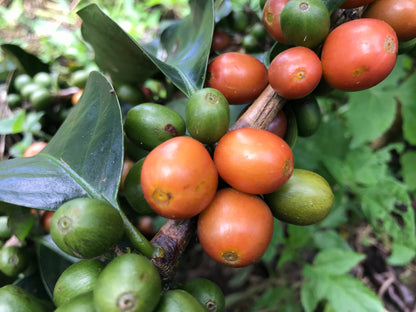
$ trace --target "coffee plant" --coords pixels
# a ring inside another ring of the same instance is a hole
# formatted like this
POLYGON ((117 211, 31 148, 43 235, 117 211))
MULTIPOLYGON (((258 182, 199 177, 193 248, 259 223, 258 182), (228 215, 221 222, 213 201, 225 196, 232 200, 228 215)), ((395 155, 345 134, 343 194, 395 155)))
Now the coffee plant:
MULTIPOLYGON (((147 16, 152 31, 140 32, 123 20, 119 4, 84 1, 71 4, 70 29, 79 34, 75 48, 58 52, 44 41, 37 43, 48 47, 46 55, 14 42, 2 41, 0 112, 0 311, 75 311, 128 312, 267 311, 348 312, 416 311, 416 233, 415 229, 416 153, 416 2, 403 0, 344 1, 340 0, 255 0, 247 1, 192 0, 186 1, 121 1, 131 21, 147 16)), ((12 11, 12 2, 1 4, 1 15, 12 11)))

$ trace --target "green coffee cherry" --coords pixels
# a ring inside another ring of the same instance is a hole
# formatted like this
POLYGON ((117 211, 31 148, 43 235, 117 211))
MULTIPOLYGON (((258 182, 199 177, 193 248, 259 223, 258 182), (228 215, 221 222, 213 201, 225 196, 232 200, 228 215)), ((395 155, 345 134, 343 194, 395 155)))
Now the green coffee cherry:
POLYGON ((29 100, 33 106, 36 110, 43 110, 49 107, 50 104, 52 99, 52 95, 51 91, 43 87, 39 88, 40 89, 35 90, 30 94, 29 99, 29 100))
POLYGON ((399 44, 398 50, 398 54, 403 54, 411 52, 413 50, 415 50, 416 44, 416 38, 414 38, 407 41, 400 41, 399 44))
POLYGON ((246 32, 248 27, 250 23, 250 20, 248 15, 245 11, 241 9, 242 10, 237 10, 233 11, 233 27, 235 31, 244 33, 245 32, 246 32))
POLYGON ((185 116, 186 124, 189 132, 192 137, 205 144, 211 144, 217 142, 228 130, 230 119, 230 110, 228 101, 220 91, 212 88, 204 88, 197 91, 190 96, 186 105, 185 116))
POLYGON ((124 136, 124 144, 126 156, 127 156, 134 161, 137 161, 146 156, 149 152, 149 151, 137 145, 133 142, 125 135, 124 136))
POLYGON ((285 142, 292 148, 294 147, 298 137, 298 129, 296 117, 291 107, 288 107, 284 109, 287 119, 287 125, 286 132, 284 138, 285 142))
POLYGON ((23 86, 20 92, 23 98, 28 99, 29 99, 31 94, 37 90, 43 87, 40 86, 40 85, 33 82, 32 82, 23 86))
POLYGON ((22 100, 21 96, 15 93, 11 93, 7 95, 7 103, 10 108, 15 108, 19 106, 22 100))
POLYGON ((84 89, 86 85, 86 83, 90 73, 88 70, 84 69, 80 69, 72 73, 70 84, 79 88, 84 89))
POLYGON ((207 311, 203 305, 193 296, 188 292, 182 289, 175 289, 171 290, 168 290, 162 297, 159 304, 154 312, 205 312, 207 311))
POLYGON ((0 250, 0 269, 5 275, 10 276, 16 276, 20 273, 24 271, 27 267, 29 263, 28 255, 24 247, 14 246, 3 246, 0 250))
POLYGON ((323 2, 319 0, 292 0, 286 4, 280 15, 280 23, 284 37, 292 44, 307 47, 312 49, 317 47, 327 36, 330 28, 330 15, 327 8, 323 2))
POLYGON ((70 299, 70 300, 59 306, 55 311, 56 312, 95 312, 96 310, 95 305, 93 299, 93 291, 88 291, 90 292, 83 293, 70 299))
POLYGON ((140 215, 145 215, 154 214, 154 210, 150 206, 145 199, 143 194, 140 182, 141 174, 141 169, 145 158, 142 158, 133 165, 133 167, 129 171, 124 181, 124 188, 123 193, 127 201, 134 210, 140 215))
POLYGON ((56 245, 65 252, 73 256, 80 258, 93 258, 101 255, 109 251, 121 238, 124 231, 123 222, 119 213, 113 206, 106 202, 101 200, 90 198, 76 198, 65 203, 56 211, 51 220, 50 229, 51 236, 56 245))
POLYGON ((48 302, 45 302, 40 300, 26 291, 20 287, 15 285, 10 284, 0 288, 0 311, 5 312, 48 312, 52 311, 51 306, 48 302))
POLYGON ((225 298, 223 293, 221 289, 217 284, 212 281, 208 279, 202 278, 197 278, 187 282, 182 288, 193 296, 205 307, 208 312, 223 312, 225 308, 225 298))
POLYGON ((38 84, 44 87, 44 88, 48 88, 52 87, 53 83, 53 78, 51 74, 46 72, 39 72, 33 77, 33 81, 38 84))
POLYGON ((53 295, 53 300, 56 306, 59 307, 79 295, 93 290, 94 287, 99 275, 106 265, 97 259, 89 259, 87 260, 82 260, 71 265, 60 275, 55 285, 53 295))
POLYGON ((141 103, 145 100, 145 96, 143 92, 138 88, 130 85, 124 84, 118 87, 116 91, 118 98, 121 100, 131 104, 137 104, 141 103))
POLYGON ((251 34, 248 34, 244 36, 241 43, 244 48, 247 52, 255 52, 257 49, 258 51, 258 40, 255 36, 251 34))
POLYGON ((310 225, 322 221, 329 213, 332 207, 334 200, 334 195, 327 181, 321 176, 311 171, 302 169, 294 169, 292 175, 285 185, 276 191, 269 194, 264 195, 264 199, 271 209, 274 216, 281 221, 296 225, 310 225))
POLYGON ((318 129, 321 123, 322 115, 320 108, 316 99, 314 96, 311 95, 304 98, 298 100, 290 101, 290 105, 292 108, 296 118, 297 125, 298 131, 298 135, 302 137, 308 137, 314 134, 318 129))
POLYGON ((98 278, 93 292, 95 305, 98 312, 152 312, 159 302, 162 288, 160 276, 156 268, 150 260, 140 254, 124 254, 113 259, 104 269, 98 278))
POLYGON ((257 23, 256 23, 251 27, 250 34, 256 38, 258 40, 263 40, 266 36, 268 34, 266 28, 265 28, 263 23, 259 22, 257 23))
POLYGON ((26 85, 32 82, 33 82, 31 77, 27 74, 19 74, 15 79, 13 84, 15 89, 20 92, 23 88, 26 85))
POLYGON ((174 137, 185 135, 186 128, 184 119, 175 111, 163 105, 152 103, 143 103, 132 108, 127 112, 124 127, 127 137, 136 144, 150 150, 167 140, 174 137))

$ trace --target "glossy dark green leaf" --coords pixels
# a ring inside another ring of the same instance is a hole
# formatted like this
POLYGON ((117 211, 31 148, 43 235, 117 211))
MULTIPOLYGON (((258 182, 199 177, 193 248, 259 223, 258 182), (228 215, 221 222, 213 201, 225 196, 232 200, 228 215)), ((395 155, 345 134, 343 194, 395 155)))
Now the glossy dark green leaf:
POLYGON ((270 65, 270 64, 277 55, 287 49, 293 46, 285 44, 276 41, 270 49, 264 53, 264 63, 268 68, 270 65))
POLYGON ((215 21, 216 23, 220 21, 222 19, 226 17, 230 14, 232 13, 232 4, 230 0, 215 0, 214 3, 215 17, 215 21))
POLYGON ((0 162, 0 200, 11 204, 35 208, 54 210, 64 202, 72 198, 87 196, 104 199, 117 206, 116 200, 123 161, 123 134, 121 114, 119 104, 110 84, 103 75, 97 72, 92 72, 89 78, 83 95, 60 128, 42 152, 30 158, 19 158, 0 162))
POLYGON ((210 51, 214 26, 214 9, 212 0, 190 0, 191 14, 177 23, 170 26, 161 34, 161 45, 162 51, 158 51, 164 56, 163 61, 154 55, 148 55, 159 68, 182 92, 188 96, 197 90, 203 87, 204 83, 207 64, 210 51))
POLYGON ((50 300, 49 294, 47 293, 41 279, 41 277, 38 269, 36 271, 29 275, 19 279, 13 282, 13 284, 20 287, 35 296, 40 299, 46 300, 50 300))
POLYGON ((49 234, 46 237, 40 238, 36 240, 37 246, 36 250, 39 266, 39 270, 42 281, 46 291, 51 299, 53 296, 53 292, 55 284, 62 272, 72 264, 79 260, 64 253, 60 249, 56 247, 51 238, 49 234))
MULTIPOLYGON (((166 102, 166 106, 174 110, 178 113, 184 118, 185 118, 185 110, 188 99, 183 97, 182 98, 176 99, 167 103, 166 102)), ((244 105, 230 105, 230 122, 229 126, 231 127, 236 121, 241 114, 241 113, 247 105, 246 104, 244 105)))
POLYGON ((2 287, 9 284, 13 283, 15 281, 15 277, 11 277, 6 275, 1 271, 0 272, 0 287, 2 287))
POLYGON ((416 144, 416 105, 414 105, 415 101, 416 91, 415 87, 416 81, 416 75, 410 75, 405 81, 397 90, 397 98, 402 102, 403 133, 404 137, 406 141, 413 145, 416 144))
POLYGON ((139 83, 150 77, 159 69, 179 89, 188 96, 193 92, 203 87, 211 44, 214 25, 214 15, 213 0, 190 0, 191 14, 183 19, 172 24, 162 34, 160 40, 146 45, 140 45, 123 30, 95 4, 89 5, 82 9, 78 13, 83 21, 81 30, 85 40, 91 44, 94 49, 96 61, 99 67, 110 74, 114 81, 139 83))
POLYGON ((111 76, 113 80, 122 83, 138 83, 142 82, 157 72, 157 68, 147 56, 142 47, 95 4, 91 4, 78 11, 78 14, 82 20, 81 32, 84 39, 93 47, 95 55, 95 61, 102 71, 107 73, 111 76))
POLYGON ((8 55, 12 57, 14 63, 30 76, 34 76, 37 72, 49 72, 49 65, 43 62, 36 56, 26 51, 20 47, 16 45, 10 44, 2 44, 1 47, 8 55))
POLYGON ((66 201, 74 197, 83 197, 88 195, 87 191, 72 178, 70 173, 57 161, 49 158, 44 155, 38 155, 32 158, 19 158, 0 162, 0 200, 17 205, 35 208, 51 209, 56 208, 66 201))

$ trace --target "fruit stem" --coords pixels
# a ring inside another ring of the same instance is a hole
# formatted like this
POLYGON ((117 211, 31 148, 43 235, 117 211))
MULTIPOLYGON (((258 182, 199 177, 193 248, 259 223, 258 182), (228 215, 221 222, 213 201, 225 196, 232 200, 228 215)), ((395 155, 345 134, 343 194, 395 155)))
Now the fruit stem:
POLYGON ((123 211, 119 209, 120 214, 123 221, 125 234, 132 246, 145 256, 150 259, 155 255, 160 254, 160 248, 150 243, 146 238, 130 221, 123 211))
POLYGON ((181 255, 187 246, 196 230, 197 218, 192 218, 180 221, 176 220, 168 220, 161 228, 151 241, 154 245, 159 246, 163 249, 164 253, 159 255, 154 256, 151 260, 158 269, 162 279, 165 284, 172 280, 175 274, 175 270, 179 259, 181 255))
POLYGON ((241 128, 253 128, 266 129, 277 114, 283 107, 286 101, 287 100, 280 96, 274 91, 270 85, 268 85, 259 96, 239 118, 230 128, 229 131, 241 128))
POLYGON ((252 286, 247 289, 240 292, 234 293, 229 295, 225 298, 226 302, 226 309, 232 309, 236 304, 254 296, 256 296, 265 292, 266 290, 276 286, 279 285, 275 278, 269 278, 269 279, 257 285, 252 286))

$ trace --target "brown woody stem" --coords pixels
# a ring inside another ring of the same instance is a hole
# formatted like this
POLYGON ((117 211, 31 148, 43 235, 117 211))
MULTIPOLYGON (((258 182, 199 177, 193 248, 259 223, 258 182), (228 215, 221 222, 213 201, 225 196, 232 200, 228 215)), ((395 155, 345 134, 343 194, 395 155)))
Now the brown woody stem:
POLYGON ((151 243, 162 248, 163 253, 152 258, 151 260, 158 269, 163 282, 167 283, 172 280, 175 274, 175 270, 180 257, 193 236, 195 233, 197 220, 195 216, 194 218, 187 219, 182 221, 170 220, 167 221, 153 238, 151 243))
POLYGON ((285 104, 286 100, 278 95, 272 88, 269 84, 259 96, 248 108, 230 128, 229 131, 241 128, 245 128, 249 127, 252 128, 267 129, 270 123, 285 104))

